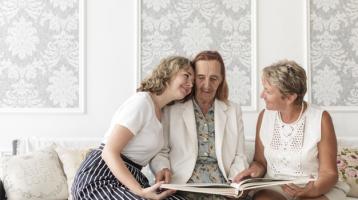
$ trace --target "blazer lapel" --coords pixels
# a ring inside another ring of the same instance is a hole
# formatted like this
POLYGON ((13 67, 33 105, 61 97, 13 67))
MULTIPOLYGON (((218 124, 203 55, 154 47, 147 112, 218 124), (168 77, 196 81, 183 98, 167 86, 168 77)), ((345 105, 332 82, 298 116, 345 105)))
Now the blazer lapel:
POLYGON ((215 117, 214 116, 215 124, 215 144, 217 157, 219 166, 222 170, 224 177, 227 177, 223 164, 222 155, 223 138, 224 136, 227 119, 227 115, 226 112, 228 108, 226 104, 224 102, 217 100, 215 100, 215 109, 214 113, 215 117))
POLYGON ((193 146, 196 153, 198 152, 197 135, 195 119, 193 103, 192 100, 190 100, 185 103, 185 104, 182 117, 188 131, 190 140, 193 144, 192 146, 193 146))

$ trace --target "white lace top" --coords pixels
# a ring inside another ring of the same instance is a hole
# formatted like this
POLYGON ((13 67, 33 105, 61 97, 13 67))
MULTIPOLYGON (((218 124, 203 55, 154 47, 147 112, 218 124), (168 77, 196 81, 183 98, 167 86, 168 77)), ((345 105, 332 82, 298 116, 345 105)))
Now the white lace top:
POLYGON ((308 104, 307 108, 299 120, 291 124, 287 124, 282 121, 278 112, 276 111, 265 110, 260 130, 260 137, 264 147, 264 154, 267 161, 267 172, 266 176, 274 178, 283 178, 308 177, 311 175, 317 177, 319 164, 318 157, 318 150, 317 145, 321 138, 321 122, 323 110, 308 104))

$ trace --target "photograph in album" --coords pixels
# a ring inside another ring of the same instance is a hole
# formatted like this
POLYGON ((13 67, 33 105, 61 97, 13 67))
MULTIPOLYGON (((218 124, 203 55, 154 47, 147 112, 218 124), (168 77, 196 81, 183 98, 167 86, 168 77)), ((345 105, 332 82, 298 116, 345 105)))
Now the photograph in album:
POLYGON ((299 185, 306 184, 311 181, 315 180, 314 178, 310 178, 288 179, 283 179, 261 178, 249 178, 251 179, 246 179, 238 183, 225 184, 205 183, 201 183, 179 184, 162 184, 161 187, 163 189, 169 189, 188 192, 211 194, 221 195, 233 197, 240 197, 245 190, 255 189, 288 184, 294 184, 299 185))

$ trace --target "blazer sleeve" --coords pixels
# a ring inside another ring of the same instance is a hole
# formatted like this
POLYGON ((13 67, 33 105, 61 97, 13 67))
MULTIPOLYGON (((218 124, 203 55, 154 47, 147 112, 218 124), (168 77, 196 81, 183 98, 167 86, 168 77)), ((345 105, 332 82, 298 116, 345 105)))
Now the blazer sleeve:
POLYGON ((167 105, 163 112, 162 121, 164 144, 162 148, 159 153, 156 154, 152 159, 149 164, 152 171, 155 174, 159 171, 165 168, 166 168, 170 169, 170 165, 169 154, 170 150, 169 141, 170 121, 170 109, 167 105))
POLYGON ((237 141, 236 152, 234 160, 230 168, 228 176, 228 179, 231 180, 240 172, 248 167, 248 160, 245 151, 245 143, 244 130, 242 116, 241 106, 235 103, 232 103, 233 107, 235 108, 235 112, 237 132, 237 141))

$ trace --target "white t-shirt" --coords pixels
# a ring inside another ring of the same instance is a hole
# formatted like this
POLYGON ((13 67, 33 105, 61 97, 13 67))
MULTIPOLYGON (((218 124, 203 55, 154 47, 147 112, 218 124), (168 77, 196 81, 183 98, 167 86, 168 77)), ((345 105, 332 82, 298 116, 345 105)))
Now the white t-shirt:
POLYGON ((147 165, 150 160, 160 151, 164 144, 163 133, 162 125, 158 119, 155 114, 155 109, 154 104, 150 95, 148 92, 138 92, 131 97, 121 105, 114 115, 111 122, 110 127, 107 131, 104 138, 103 143, 106 144, 108 138, 116 125, 120 125, 127 128, 132 132, 134 136, 125 147, 121 153, 132 161, 138 164, 143 166, 147 165))

